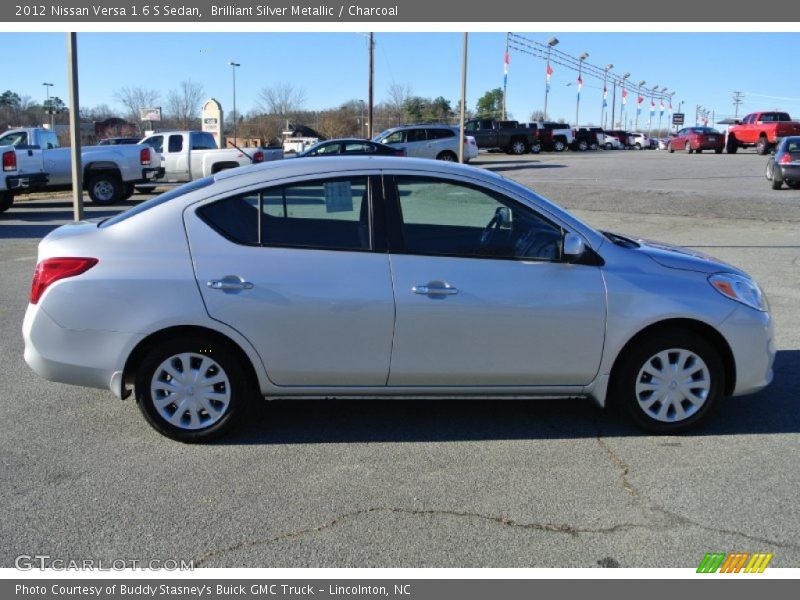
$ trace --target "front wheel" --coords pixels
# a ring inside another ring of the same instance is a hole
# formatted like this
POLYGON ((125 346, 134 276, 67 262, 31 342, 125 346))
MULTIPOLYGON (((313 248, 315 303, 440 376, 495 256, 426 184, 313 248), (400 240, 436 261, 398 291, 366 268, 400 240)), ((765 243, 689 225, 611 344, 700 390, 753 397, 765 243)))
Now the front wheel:
POLYGON ((8 191, 3 191, 5 192, 0 192, 0 213, 4 212, 12 206, 14 198, 12 193, 8 191))
POLYGON ((580 151, 584 151, 588 150, 589 146, 587 141, 583 140, 582 140, 578 142, 577 149, 580 151))
POLYGON ((97 173, 88 175, 86 187, 92 202, 101 205, 107 205, 112 204, 121 200, 123 194, 122 185, 116 173, 102 171, 97 173))
POLYGON ((184 442, 202 442, 217 438, 232 427, 245 408, 248 392, 247 379, 237 356, 226 346, 216 341, 210 342, 199 337, 185 336, 162 344, 152 349, 142 361, 135 378, 136 401, 145 418, 152 427, 167 437, 184 442))
POLYGON ((542 150, 542 144, 539 142, 535 142, 533 143, 532 143, 530 148, 530 152, 534 154, 539 154, 542 150))
POLYGON ((711 414, 723 393, 724 385, 724 369, 718 351, 700 335, 690 331, 665 331, 653 335, 629 350, 619 358, 612 374, 610 402, 617 404, 641 428, 655 433, 666 434, 682 432, 697 425, 711 414))
POLYGON ((770 146, 766 138, 762 136, 759 139, 756 146, 756 150, 757 154, 762 155, 762 156, 768 154, 770 150, 770 146))
POLYGON ((729 154, 735 154, 738 149, 738 143, 735 137, 729 136, 726 142, 726 152, 729 154))

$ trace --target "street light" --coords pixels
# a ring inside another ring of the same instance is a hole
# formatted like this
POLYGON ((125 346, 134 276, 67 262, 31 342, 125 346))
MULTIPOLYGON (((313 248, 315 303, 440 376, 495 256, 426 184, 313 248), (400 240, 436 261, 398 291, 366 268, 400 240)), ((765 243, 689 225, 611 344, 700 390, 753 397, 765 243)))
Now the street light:
POLYGON ((232 68, 233 96, 233 131, 234 145, 237 144, 237 125, 236 102, 236 81, 235 72, 236 68, 241 66, 240 64, 232 61, 228 63, 232 68))
POLYGON ((609 63, 605 66, 604 73, 603 95, 602 100, 601 113, 600 126, 605 128, 605 111, 607 103, 607 82, 608 72, 613 69, 614 65, 609 63))
POLYGON ((640 100, 641 96, 641 87, 646 83, 643 79, 638 83, 637 90, 637 95, 636 99, 637 107, 636 113, 634 130, 638 132, 638 120, 641 109, 641 104, 640 100))
POLYGON ((46 103, 48 107, 48 112, 50 115, 50 126, 51 130, 54 130, 54 113, 53 108, 50 104, 50 100, 49 89, 55 84, 46 82, 41 85, 45 86, 47 99, 46 103))
POLYGON ((559 40, 552 36, 548 41, 546 75, 546 83, 543 116, 543 120, 547 121, 547 113, 548 99, 550 84, 550 73, 551 75, 550 59, 552 48, 558 44, 559 40))
POLYGON ((580 94, 582 87, 582 65, 584 60, 589 57, 589 53, 583 52, 579 57, 579 72, 577 81, 578 83, 578 89, 576 103, 576 110, 575 127, 578 127, 579 119, 580 94))

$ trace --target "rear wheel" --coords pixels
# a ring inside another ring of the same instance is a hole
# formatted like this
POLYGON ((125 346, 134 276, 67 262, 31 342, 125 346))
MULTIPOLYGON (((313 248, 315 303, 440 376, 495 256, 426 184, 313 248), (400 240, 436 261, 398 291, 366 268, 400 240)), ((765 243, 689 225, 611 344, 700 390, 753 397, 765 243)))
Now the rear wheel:
POLYGON ((537 141, 532 143, 530 148, 530 152, 534 154, 539 154, 542 150, 542 143, 537 141))
POLYGON ((123 196, 122 184, 117 174, 112 171, 99 171, 99 172, 88 174, 86 187, 89 195, 93 203, 104 205, 112 204, 121 200, 123 196))
POLYGON ((577 145, 577 149, 580 151, 584 151, 588 150, 589 146, 588 142, 584 140, 580 140, 577 145))
POLYGON ((596 142, 590 144, 590 149, 594 151, 598 150, 599 146, 600 145, 596 142))
POLYGON ((638 425, 644 429, 656 433, 668 434, 681 432, 697 425, 711 414, 723 393, 724 385, 724 369, 718 351, 702 337, 692 331, 660 331, 625 352, 618 360, 612 375, 610 400, 618 405, 638 425))
POLYGON ((733 154, 737 152, 738 148, 738 142, 734 136, 729 136, 726 143, 726 152, 729 154, 733 154))
POLYGON ((760 155, 764 155, 768 154, 770 150, 770 146, 765 136, 762 135, 759 139, 756 146, 756 152, 760 155))
POLYGON ((553 147, 555 152, 562 152, 566 149, 567 145, 565 141, 562 139, 556 139, 553 143, 553 147))
POLYGON ((516 155, 520 155, 524 154, 528 152, 528 145, 524 140, 520 139, 516 139, 511 142, 510 149, 510 153, 516 155))
POLYGON ((698 154, 700 154, 704 151, 703 150, 702 148, 698 148, 695 152, 698 154))
POLYGON ((767 163, 766 172, 766 177, 771 183, 771 188, 774 190, 779 190, 782 188, 783 180, 781 176, 780 170, 775 168, 774 162, 771 160, 767 163))
POLYGON ((437 155, 436 159, 439 160, 449 162, 457 162, 458 158, 453 151, 443 151, 437 155))
POLYGON ((8 191, 3 191, 5 192, 0 192, 0 213, 4 212, 12 206, 14 197, 12 193, 8 191))
POLYGON ((237 356, 226 345, 194 336, 185 336, 162 344, 150 350, 142 362, 136 374, 135 386, 137 403, 145 418, 152 427, 167 437, 184 442, 201 442, 219 437, 233 426, 247 405, 247 379, 237 356))
POLYGON ((605 149, 608 150, 612 150, 613 148, 613 144, 609 142, 605 144, 605 149))
POLYGON ((674 153, 674 148, 673 148, 671 143, 668 143, 667 148, 668 152, 670 153, 674 153))

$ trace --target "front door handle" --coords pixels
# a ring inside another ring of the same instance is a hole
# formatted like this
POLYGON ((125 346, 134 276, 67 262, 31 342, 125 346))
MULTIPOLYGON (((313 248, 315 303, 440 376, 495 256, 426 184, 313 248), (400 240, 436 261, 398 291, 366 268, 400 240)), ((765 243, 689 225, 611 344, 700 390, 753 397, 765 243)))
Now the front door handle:
POLYGON ((229 293, 252 289, 255 285, 253 283, 246 281, 241 276, 226 276, 219 280, 211 280, 207 282, 207 286, 211 289, 218 290, 229 293))
POLYGON ((458 293, 458 289, 449 285, 447 282, 434 281, 436 282, 430 282, 426 285, 417 285, 412 287, 412 291, 417 294, 432 296, 455 295, 458 293))

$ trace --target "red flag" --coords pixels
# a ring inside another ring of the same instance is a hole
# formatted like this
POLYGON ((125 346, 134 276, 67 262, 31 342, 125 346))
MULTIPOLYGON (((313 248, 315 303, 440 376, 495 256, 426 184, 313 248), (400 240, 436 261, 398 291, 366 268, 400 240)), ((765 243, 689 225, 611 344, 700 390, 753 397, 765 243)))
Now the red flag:
POLYGON ((553 74, 553 69, 551 68, 550 64, 547 64, 546 73, 549 77, 550 76, 553 74))

